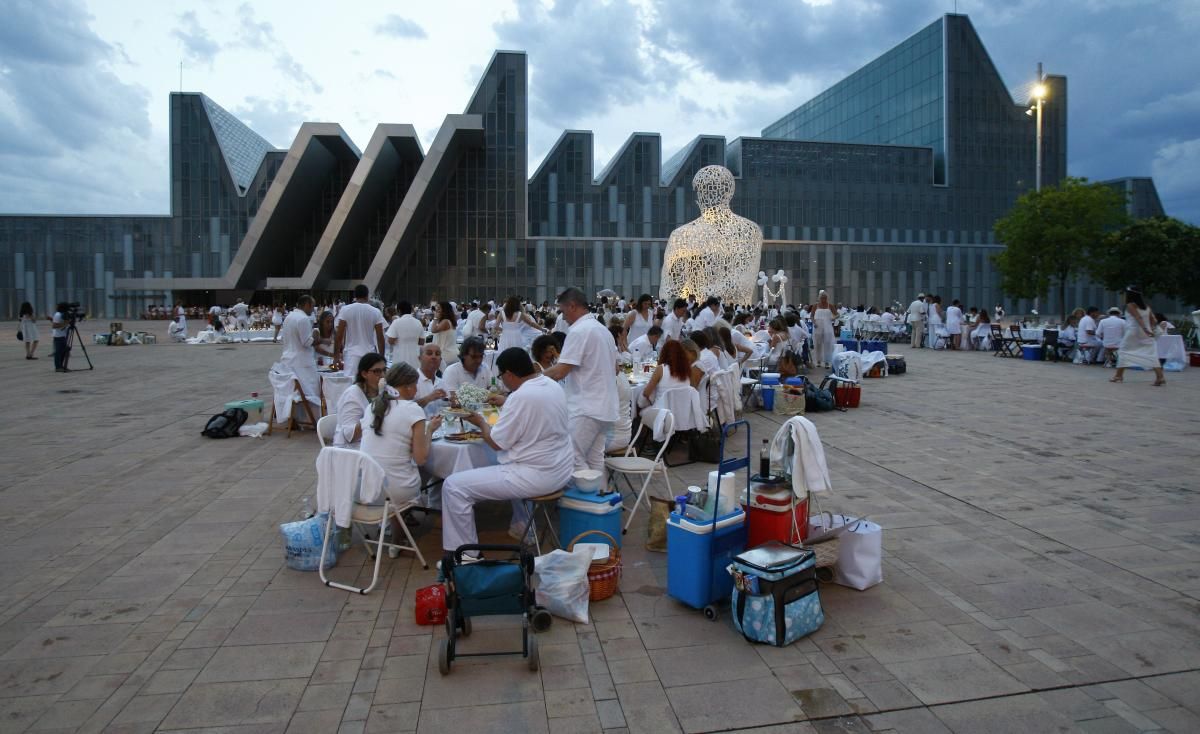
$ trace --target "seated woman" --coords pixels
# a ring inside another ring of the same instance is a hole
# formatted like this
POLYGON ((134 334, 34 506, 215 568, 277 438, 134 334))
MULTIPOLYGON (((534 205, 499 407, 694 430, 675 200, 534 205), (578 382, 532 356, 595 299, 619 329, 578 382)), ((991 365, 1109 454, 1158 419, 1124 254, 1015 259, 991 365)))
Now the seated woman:
POLYGON ((1155 329, 1155 336, 1159 336, 1166 335, 1176 328, 1174 324, 1169 321, 1164 313, 1156 313, 1154 316, 1157 322, 1155 329))
POLYGON ((692 332, 690 337, 699 349, 697 364, 706 375, 718 371, 721 367, 715 351, 710 327, 692 332))
MULTIPOLYGON (((612 423, 606 435, 605 446, 605 452, 619 452, 626 448, 632 437, 632 420, 633 416, 632 395, 632 388, 628 378, 618 362, 615 368, 615 381, 617 389, 617 400, 618 416, 616 421, 612 423)), ((538 369, 538 363, 534 362, 534 367, 538 369)), ((614 335, 614 341, 618 336, 614 335)))
POLYGON ((531 346, 531 352, 534 362, 534 366, 539 372, 556 364, 559 354, 559 346, 557 341, 552 335, 544 334, 535 338, 531 346))
POLYGON ((638 403, 644 406, 652 405, 659 396, 669 390, 681 387, 690 386, 694 387, 698 379, 693 381, 693 364, 682 342, 670 340, 664 346, 660 354, 659 363, 643 391, 642 398, 638 403))
MULTIPOLYGON (((737 347, 734 343, 730 327, 724 321, 719 321, 714 328, 719 347, 716 351, 719 364, 722 369, 738 364, 740 355, 737 347)), ((753 350, 747 349, 747 353, 753 350)))
POLYGON ((403 502, 413 498, 419 493, 421 482, 418 465, 423 464, 428 456, 432 434, 441 424, 443 416, 437 415, 427 421, 424 411, 414 400, 417 388, 418 371, 406 362, 399 362, 388 371, 385 380, 391 390, 383 389, 371 403, 370 418, 363 423, 369 427, 362 434, 361 451, 375 459, 383 469, 387 478, 387 495, 393 502, 403 502))
POLYGON ((767 325, 767 343, 770 347, 766 358, 767 366, 772 369, 776 368, 780 358, 789 347, 790 335, 785 321, 780 318, 774 318, 767 325))
POLYGON ((991 320, 986 310, 982 308, 979 312, 976 324, 970 335, 970 340, 975 349, 980 350, 987 350, 991 348, 991 320))
POLYGON ((334 446, 344 448, 357 448, 362 436, 361 422, 368 412, 370 402, 378 395, 380 383, 385 370, 385 362, 383 356, 377 353, 371 352, 361 357, 357 366, 354 384, 343 392, 336 407, 337 425, 334 436, 334 446))
POLYGON ((313 335, 313 347, 316 357, 318 367, 328 367, 334 362, 334 314, 329 311, 323 311, 318 318, 313 335))

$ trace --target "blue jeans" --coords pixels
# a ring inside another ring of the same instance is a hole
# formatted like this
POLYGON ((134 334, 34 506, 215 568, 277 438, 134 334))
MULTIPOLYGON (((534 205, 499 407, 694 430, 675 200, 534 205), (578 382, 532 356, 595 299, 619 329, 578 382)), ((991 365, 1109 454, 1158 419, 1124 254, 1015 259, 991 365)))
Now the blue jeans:
POLYGON ((53 356, 55 369, 66 368, 68 349, 67 344, 67 338, 55 336, 53 339, 53 356))

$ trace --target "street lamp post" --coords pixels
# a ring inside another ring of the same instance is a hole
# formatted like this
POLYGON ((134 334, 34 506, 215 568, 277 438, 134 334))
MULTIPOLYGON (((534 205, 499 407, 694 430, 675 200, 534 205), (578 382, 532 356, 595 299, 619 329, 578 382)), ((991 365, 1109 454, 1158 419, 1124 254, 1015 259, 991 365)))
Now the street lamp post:
POLYGON ((1043 127, 1043 102, 1046 95, 1046 90, 1043 79, 1042 65, 1039 61, 1037 71, 1037 82, 1034 88, 1033 93, 1036 100, 1036 165, 1035 190, 1040 192, 1042 181, 1043 155, 1042 133, 1043 127))

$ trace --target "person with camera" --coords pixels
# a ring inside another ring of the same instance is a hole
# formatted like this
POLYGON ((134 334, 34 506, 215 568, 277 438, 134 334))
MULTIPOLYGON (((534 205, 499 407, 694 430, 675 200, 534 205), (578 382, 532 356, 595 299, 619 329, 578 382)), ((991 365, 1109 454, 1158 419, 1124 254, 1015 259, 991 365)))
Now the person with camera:
POLYGON ((54 366, 56 372, 63 373, 71 371, 67 368, 69 352, 67 342, 69 305, 65 302, 61 302, 56 305, 56 310, 51 319, 52 323, 53 351, 54 366))

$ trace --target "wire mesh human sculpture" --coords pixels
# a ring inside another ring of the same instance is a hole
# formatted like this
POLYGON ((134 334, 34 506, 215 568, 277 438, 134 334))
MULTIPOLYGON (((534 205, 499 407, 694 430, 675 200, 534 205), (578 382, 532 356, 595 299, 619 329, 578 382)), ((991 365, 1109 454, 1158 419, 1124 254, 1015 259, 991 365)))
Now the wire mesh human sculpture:
POLYGON ((665 253, 660 286, 660 298, 667 299, 694 296, 701 300, 714 295, 726 303, 749 304, 753 302, 756 279, 760 261, 763 237, 761 228, 755 223, 732 212, 729 205, 733 197, 735 185, 732 173, 723 166, 712 165, 699 169, 692 182, 701 216, 671 232, 665 253))

